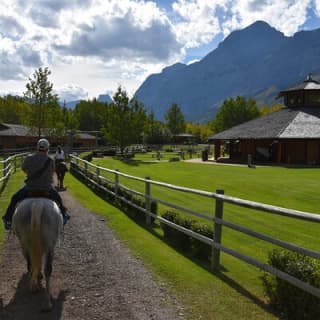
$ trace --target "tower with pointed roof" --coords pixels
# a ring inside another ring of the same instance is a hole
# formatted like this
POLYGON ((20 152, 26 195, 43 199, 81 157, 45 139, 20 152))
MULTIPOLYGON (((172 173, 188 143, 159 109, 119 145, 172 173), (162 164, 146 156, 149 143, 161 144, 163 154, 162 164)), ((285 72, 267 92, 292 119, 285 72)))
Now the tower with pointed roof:
POLYGON ((310 73, 305 81, 291 88, 279 92, 278 98, 284 98, 284 107, 277 111, 262 117, 252 120, 211 136, 208 140, 215 145, 215 161, 221 161, 225 160, 229 161, 246 163, 249 158, 256 162, 267 163, 310 165, 320 165, 320 82, 316 81, 310 73), (221 156, 221 145, 227 147, 229 158, 224 160, 221 156))
POLYGON ((307 78, 303 83, 296 86, 280 92, 278 96, 279 98, 282 97, 284 98, 284 104, 288 107, 292 108, 297 107, 320 107, 320 83, 312 78, 312 74, 310 72, 307 78))

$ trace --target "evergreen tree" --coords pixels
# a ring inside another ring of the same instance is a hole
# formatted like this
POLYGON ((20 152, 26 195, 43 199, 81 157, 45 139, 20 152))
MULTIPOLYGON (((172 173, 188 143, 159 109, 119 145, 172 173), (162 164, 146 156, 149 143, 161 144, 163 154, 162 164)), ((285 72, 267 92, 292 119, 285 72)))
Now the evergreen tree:
POLYGON ((170 140, 170 132, 168 128, 161 122, 156 120, 154 117, 154 113, 152 111, 148 116, 146 122, 144 137, 144 142, 148 144, 153 144, 158 145, 168 143, 170 140))
POLYGON ((173 136, 185 132, 186 126, 184 116, 181 110, 178 105, 175 102, 168 110, 165 116, 167 126, 173 136))

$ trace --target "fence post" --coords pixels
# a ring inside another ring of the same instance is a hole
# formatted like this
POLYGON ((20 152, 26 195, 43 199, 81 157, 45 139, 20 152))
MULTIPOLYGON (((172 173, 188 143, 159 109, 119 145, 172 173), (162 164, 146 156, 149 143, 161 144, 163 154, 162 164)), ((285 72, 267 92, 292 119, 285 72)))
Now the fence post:
POLYGON ((86 162, 84 162, 84 168, 86 179, 88 176, 88 163, 86 162))
MULTIPOLYGON (((220 260, 220 249, 216 248, 213 245, 212 254, 212 262, 211 266, 213 271, 217 271, 219 270, 220 260)), ((216 222, 215 220, 214 227, 214 244, 221 244, 222 229, 222 225, 216 222)), ((223 200, 219 199, 216 199, 215 210, 215 219, 222 219, 223 215, 223 200)), ((224 194, 224 190, 219 189, 215 191, 218 194, 224 194)))
POLYGON ((116 171, 115 174, 114 186, 115 190, 115 196, 116 200, 118 198, 119 188, 119 176, 118 174, 119 170, 117 169, 114 170, 116 171))
POLYGON ((7 162, 4 158, 3 164, 3 168, 2 173, 3 171, 3 177, 7 176, 6 175, 6 170, 7 162))
POLYGON ((13 172, 16 173, 17 167, 17 156, 14 156, 13 161, 14 167, 13 172))
POLYGON ((151 210, 151 200, 150 198, 151 194, 150 181, 150 177, 146 177, 145 180, 145 208, 147 212, 146 213, 146 224, 149 225, 151 224, 151 217, 149 213, 151 210))
POLYGON ((100 168, 98 167, 96 167, 96 176, 97 182, 100 186, 100 168))

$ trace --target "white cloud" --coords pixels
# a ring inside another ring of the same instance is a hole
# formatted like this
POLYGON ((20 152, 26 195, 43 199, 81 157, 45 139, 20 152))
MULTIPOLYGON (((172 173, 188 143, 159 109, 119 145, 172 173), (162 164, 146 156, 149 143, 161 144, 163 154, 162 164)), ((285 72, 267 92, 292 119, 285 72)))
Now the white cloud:
MULTIPOLYGON (((311 8, 320 17, 320 0, 172 0, 172 11, 166 11, 160 8, 160 0, 26 0, 0 0, 0 90, 15 91, 23 91, 29 75, 39 66, 48 66, 52 73, 52 82, 62 95, 88 95, 94 97, 101 93, 115 91, 118 85, 122 85, 130 95, 134 93, 140 83, 151 73, 159 72, 164 67, 183 60, 189 49, 204 45, 208 47, 216 36, 227 36, 231 31, 245 27, 257 20, 263 20, 287 35, 292 35, 304 24, 311 8)), ((170 6, 166 6, 166 10, 170 10, 170 6)))
POLYGON ((60 101, 67 101, 65 102, 79 100, 88 98, 88 92, 86 91, 82 88, 78 86, 71 84, 65 84, 63 87, 59 88, 57 88, 54 90, 59 96, 60 101))
POLYGON ((26 31, 25 29, 17 20, 10 16, 0 16, 0 33, 5 37, 13 39, 20 39, 24 35, 26 31))
POLYGON ((250 0, 234 0, 228 5, 231 18, 226 21, 222 26, 225 34, 226 34, 235 29, 239 29, 247 26, 258 20, 262 20, 268 23, 286 35, 289 36, 293 35, 306 20, 307 16, 307 11, 311 4, 311 0, 270 0, 266 1, 250 0))
POLYGON ((243 28, 259 20, 265 21, 286 35, 293 35, 305 22, 307 18, 307 12, 313 1, 317 4, 318 9, 320 9, 320 0, 220 0, 222 1, 212 0, 179 0, 173 3, 173 10, 179 16, 180 20, 176 25, 178 37, 185 42, 187 47, 193 47, 210 42, 216 35, 222 31, 225 36, 234 30, 243 28))
POLYGON ((108 60, 112 58, 126 59, 131 58, 141 61, 146 60, 168 60, 181 49, 181 45, 176 41, 175 36, 169 23, 156 20, 153 21, 147 26, 136 25, 134 18, 129 11, 126 16, 122 18, 114 18, 106 19, 103 17, 95 17, 94 22, 91 26, 86 24, 81 26, 79 30, 73 33, 70 44, 66 45, 58 45, 54 47, 62 52, 74 56, 98 56, 104 60, 108 60))
POLYGON ((183 0, 179 0, 172 5, 174 11, 181 20, 176 25, 176 32, 181 42, 184 42, 187 48, 195 47, 201 44, 209 43, 217 34, 221 32, 218 13, 220 9, 222 13, 228 1, 226 0, 195 0, 189 1, 183 0))
POLYGON ((315 10, 318 16, 320 16, 320 0, 314 0, 315 10))

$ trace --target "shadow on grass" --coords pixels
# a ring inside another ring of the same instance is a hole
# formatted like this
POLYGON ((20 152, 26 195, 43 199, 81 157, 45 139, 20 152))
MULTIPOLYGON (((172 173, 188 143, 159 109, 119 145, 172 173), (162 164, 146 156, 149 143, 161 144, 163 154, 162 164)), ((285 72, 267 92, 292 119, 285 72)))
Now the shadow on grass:
POLYGON ((152 160, 142 160, 126 159, 118 159, 118 161, 120 161, 128 165, 132 166, 149 165, 155 165, 159 163, 160 163, 160 161, 152 160))
POLYGON ((62 315, 63 305, 66 298, 67 292, 65 291, 60 291, 58 297, 52 299, 53 303, 53 311, 45 313, 41 312, 41 305, 43 304, 45 295, 44 287, 36 294, 31 294, 29 287, 29 280, 27 274, 24 274, 19 281, 15 294, 12 299, 7 305, 3 306, 3 301, 4 300, 0 299, 0 319, 11 320, 29 319, 48 320, 60 320, 62 315))
POLYGON ((265 311, 276 316, 279 316, 266 302, 255 295, 248 290, 235 280, 227 276, 226 273, 229 270, 222 265, 220 265, 220 271, 212 271, 210 261, 205 261, 201 259, 195 258, 192 254, 188 253, 181 249, 173 245, 171 241, 169 241, 162 236, 157 230, 162 228, 159 225, 155 224, 148 226, 140 222, 137 222, 131 219, 144 229, 147 230, 154 236, 161 240, 177 252, 182 255, 186 258, 190 260, 198 266, 210 273, 214 276, 218 278, 236 291, 240 294, 245 297, 265 311))
MULTIPOLYGON (((249 291, 238 282, 225 274, 229 270, 220 264, 220 270, 217 272, 212 272, 210 262, 209 260, 205 261, 194 257, 192 254, 185 251, 174 245, 173 241, 168 241, 159 231, 161 228, 159 224, 154 222, 150 225, 146 225, 145 221, 145 217, 143 213, 141 213, 141 218, 137 219, 137 215, 131 215, 127 210, 123 210, 123 207, 112 201, 108 201, 101 192, 94 188, 90 188, 87 184, 84 186, 89 187, 94 193, 112 206, 120 210, 133 222, 149 232, 179 253, 203 269, 215 276, 242 295, 250 300, 255 304, 270 314, 277 315, 270 307, 270 306, 261 299, 249 291)), ((83 183, 83 181, 78 179, 79 183, 83 183)))

